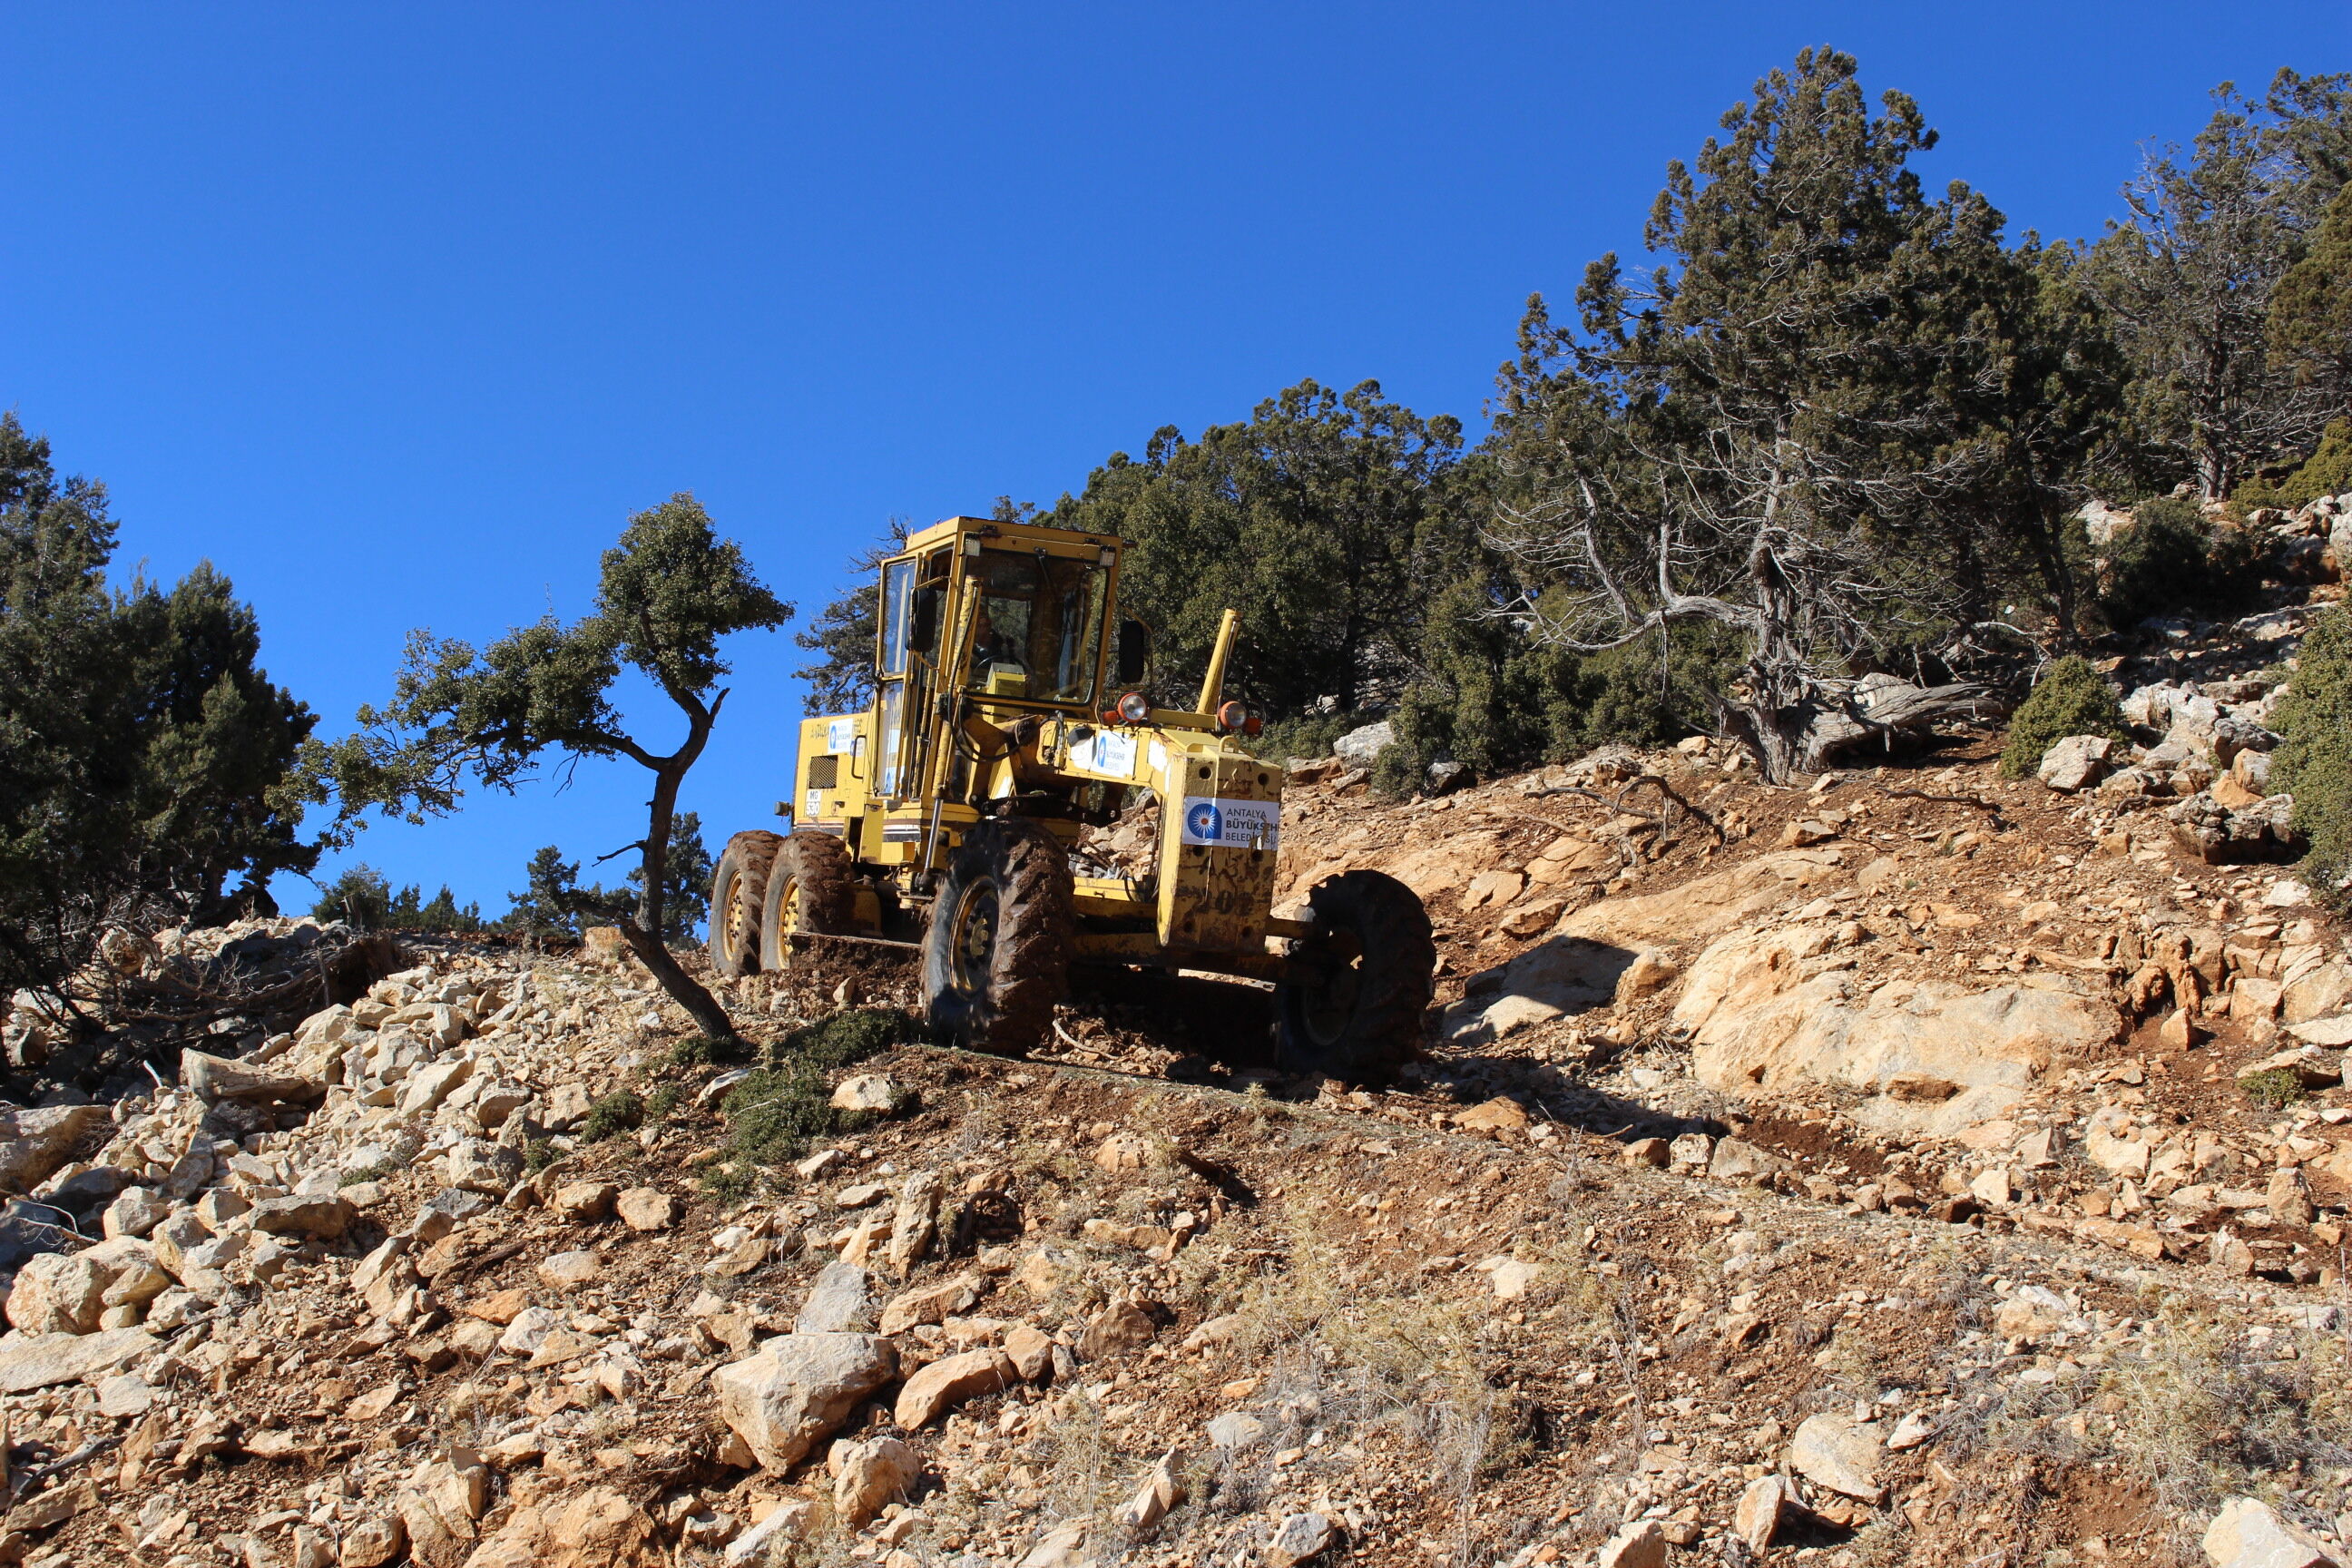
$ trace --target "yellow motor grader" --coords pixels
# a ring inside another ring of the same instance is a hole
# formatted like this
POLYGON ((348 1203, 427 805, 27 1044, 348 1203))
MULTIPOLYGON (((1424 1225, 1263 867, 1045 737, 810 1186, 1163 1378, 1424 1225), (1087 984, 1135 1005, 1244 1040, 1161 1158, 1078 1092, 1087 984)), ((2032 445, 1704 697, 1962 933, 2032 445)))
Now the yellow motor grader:
POLYGON ((1155 707, 1140 690, 1150 657, 1147 629, 1117 613, 1122 541, 1111 537, 958 516, 919 531, 881 566, 873 700, 865 711, 803 721, 784 832, 744 831, 730 837, 715 871, 708 947, 720 973, 738 976, 786 966, 799 948, 841 939, 919 948, 924 1007, 936 1037, 982 1051, 1018 1056, 1041 1040, 1078 963, 1212 972, 1276 984, 1279 1066, 1357 1080, 1382 1077, 1415 1048, 1431 998, 1435 958, 1430 922, 1418 897, 1398 880, 1368 869, 1335 875, 1310 889, 1302 919, 1272 914, 1285 771, 1244 748, 1255 720, 1221 694, 1240 618, 1226 611, 1197 702, 1188 710, 1155 707), (1123 868, 1087 854, 1083 836, 1149 804, 1158 808, 1151 864, 1123 868))

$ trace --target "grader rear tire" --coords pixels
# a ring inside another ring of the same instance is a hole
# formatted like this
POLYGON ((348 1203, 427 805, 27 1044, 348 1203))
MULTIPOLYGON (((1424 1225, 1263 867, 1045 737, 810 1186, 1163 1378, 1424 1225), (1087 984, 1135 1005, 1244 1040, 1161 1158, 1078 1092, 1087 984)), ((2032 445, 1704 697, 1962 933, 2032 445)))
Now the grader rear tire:
POLYGON ((723 976, 739 977, 757 973, 760 968, 760 924, 772 863, 782 840, 780 835, 766 830, 744 830, 730 837, 714 871, 706 947, 715 970, 723 976))
POLYGON ((1360 869, 1325 879, 1309 893, 1307 916, 1317 931, 1293 951, 1294 976, 1277 987, 1277 1064, 1286 1071, 1358 1081, 1383 1081, 1417 1049, 1433 993, 1436 954, 1431 923, 1419 897, 1402 883, 1380 872, 1360 869))
POLYGON ((1012 819, 982 821, 967 833, 932 900, 923 947, 923 984, 929 1026, 940 1041, 996 1055, 1022 1056, 1043 1038, 1051 1023, 1053 1008, 1066 994, 1076 924, 1073 879, 1066 852, 1050 832, 1033 821, 1012 819))
POLYGON ((791 960, 790 938, 795 934, 845 934, 854 931, 856 891, 854 864, 844 838, 814 829, 800 829, 784 839, 774 856, 766 880, 758 945, 762 969, 782 971, 791 960))

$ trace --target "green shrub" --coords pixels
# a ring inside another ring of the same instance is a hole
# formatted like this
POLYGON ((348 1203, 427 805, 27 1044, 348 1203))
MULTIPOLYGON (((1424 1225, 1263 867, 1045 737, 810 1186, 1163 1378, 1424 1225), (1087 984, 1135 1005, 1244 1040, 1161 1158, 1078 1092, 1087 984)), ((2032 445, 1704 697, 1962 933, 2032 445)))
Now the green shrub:
POLYGON ((646 1105, 635 1091, 622 1089, 602 1098, 592 1104, 579 1129, 579 1136, 583 1142, 599 1142, 635 1129, 646 1120, 646 1105))
POLYGON ((668 1119, 684 1099, 684 1088, 677 1083, 666 1083, 656 1087, 645 1100, 645 1113, 647 1120, 658 1122, 668 1119))
POLYGON ((2303 1099, 2305 1091, 2300 1076, 2291 1068, 2273 1068, 2247 1075, 2237 1080, 2240 1089, 2254 1106, 2264 1110, 2274 1111, 2303 1099))
POLYGON ((528 1173, 535 1173, 546 1168, 561 1157, 561 1152, 549 1138, 537 1138, 526 1142, 523 1152, 525 1168, 528 1173))
POLYGON ((729 1128, 722 1159, 704 1178, 716 1192, 745 1192, 755 1170, 799 1159, 814 1139, 854 1131, 866 1122, 864 1114, 840 1111, 830 1105, 832 1074, 910 1038, 911 1024, 906 1014, 884 1009, 866 1009, 835 1015, 799 1030, 767 1049, 765 1062, 729 1093, 722 1109, 729 1128))
POLYGON ((2191 499, 2167 497, 2144 502, 2136 509, 2134 526, 2116 538, 2109 557, 2109 579, 2099 602, 2109 625, 2126 629, 2147 619, 2187 611, 2219 618, 2244 613, 2260 586, 2263 542, 2243 530, 2229 529, 2216 532, 2191 499))
POLYGON ((2314 452, 2299 468, 2272 485, 2254 480, 2237 488, 2231 500, 2243 510, 2267 506, 2293 510, 2320 497, 2352 491, 2352 420, 2336 420, 2326 426, 2314 452))
POLYGON ((2296 670, 2272 722, 2284 739, 2273 755, 2270 786, 2294 796, 2294 826, 2310 838, 2310 849, 2297 871, 2320 903, 2339 913, 2352 911, 2352 896, 2345 885, 2352 874, 2352 613, 2338 605, 2315 616, 2302 643, 2296 670))
POLYGON ((667 1065, 676 1068, 688 1068, 740 1061, 746 1058, 743 1041, 720 1039, 698 1034, 676 1043, 668 1053, 667 1065))
POLYGON ((2012 717, 2008 742, 2000 760, 2001 774, 2011 779, 2032 776, 2049 748, 2070 735, 2095 734, 2120 741, 2128 737, 2116 697, 2085 658, 2072 655, 2051 665, 2012 717))
POLYGON ((1266 722, 1261 733, 1244 742, 1245 751, 1260 759, 1282 764, 1294 757, 1314 760, 1331 755, 1336 740, 1349 731, 1378 721, 1361 712, 1311 714, 1266 722))

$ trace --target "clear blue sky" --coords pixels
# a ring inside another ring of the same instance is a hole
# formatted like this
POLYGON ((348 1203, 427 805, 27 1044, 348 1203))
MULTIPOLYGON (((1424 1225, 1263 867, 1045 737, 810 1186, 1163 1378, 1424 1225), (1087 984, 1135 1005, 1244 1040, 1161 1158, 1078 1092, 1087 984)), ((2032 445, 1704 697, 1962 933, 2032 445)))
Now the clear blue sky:
MULTIPOLYGON (((0 246, 0 402, 52 439, 60 466, 106 479, 123 526, 121 562, 169 578, 208 556, 259 609, 268 668, 341 731, 358 702, 382 698, 410 626, 480 640, 543 612, 583 613, 597 559, 631 511, 691 489, 806 618, 842 585, 841 561, 897 514, 923 522, 1007 495, 1047 501, 1163 423, 1198 430, 1307 375, 1342 386, 1370 376, 1420 411, 1477 417, 1528 293, 1568 294, 1591 256, 1633 248, 1668 158, 1688 155, 1759 74, 1815 42, 1856 53, 1870 89, 1910 91, 1945 138, 1924 172, 1981 187, 2021 230, 2095 234, 2146 139, 2192 136, 2216 81, 2352 67, 2352 7, 2328 3, 1423 5, 7 5, 9 90, 0 100, 14 213, 0 246)), ((424 828, 373 827, 355 854, 500 913, 533 847, 593 857, 641 833, 642 772, 612 762, 424 828)), ((713 833, 770 823, 801 705, 789 633, 742 639, 724 725, 684 792, 713 833)), ((632 704, 650 739, 675 732, 658 704, 632 704)))

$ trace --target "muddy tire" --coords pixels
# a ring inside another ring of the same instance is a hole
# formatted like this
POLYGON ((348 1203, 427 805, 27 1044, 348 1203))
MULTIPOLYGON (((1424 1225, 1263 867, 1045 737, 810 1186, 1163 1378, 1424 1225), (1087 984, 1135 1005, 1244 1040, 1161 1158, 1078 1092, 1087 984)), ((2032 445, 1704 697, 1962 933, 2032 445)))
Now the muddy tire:
POLYGON ((1383 1081, 1417 1050, 1433 994, 1436 955, 1431 923, 1419 897, 1402 883, 1380 872, 1360 869, 1327 879, 1309 892, 1307 916, 1317 932, 1293 948, 1293 976, 1277 987, 1277 1064, 1286 1071, 1363 1082, 1383 1081))
POLYGON ((967 833, 932 900, 923 944, 923 986, 929 1026, 940 1041, 997 1055, 1021 1056, 1041 1040, 1050 1025, 1054 1006, 1066 996, 1076 921, 1072 875, 1065 850, 1047 830, 1034 822, 1015 819, 982 821, 967 833))
POLYGON ((840 837, 813 829, 801 829, 784 839, 775 853, 767 877, 760 926, 760 966, 772 972, 784 968, 790 958, 790 937, 795 933, 845 934, 854 930, 856 901, 855 867, 845 843, 840 837))
POLYGON ((746 830, 731 836, 719 858, 713 877, 706 947, 715 970, 722 976, 738 977, 757 973, 760 968, 760 924, 771 865, 783 838, 778 834, 763 830, 746 830))

